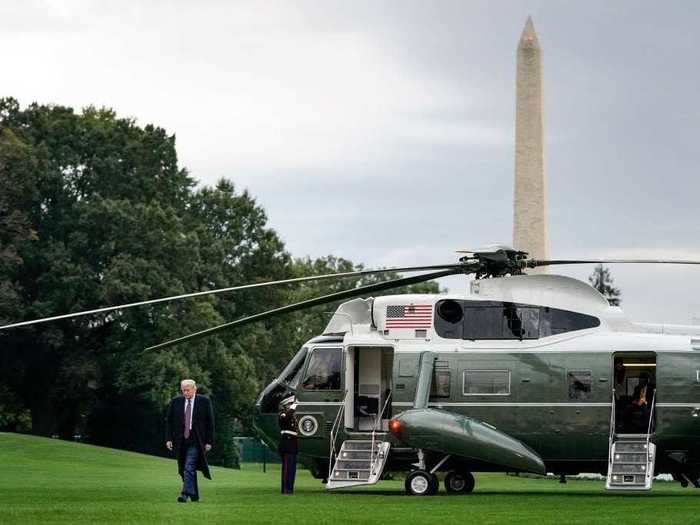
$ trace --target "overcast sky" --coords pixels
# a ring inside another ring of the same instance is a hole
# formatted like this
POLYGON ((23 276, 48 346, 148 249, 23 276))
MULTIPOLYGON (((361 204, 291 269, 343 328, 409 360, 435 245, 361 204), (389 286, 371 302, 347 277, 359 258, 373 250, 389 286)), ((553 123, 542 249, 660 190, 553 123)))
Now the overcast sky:
MULTIPOLYGON (((144 125, 153 122, 176 134, 180 162, 204 185, 226 176, 255 196, 294 256, 335 254, 369 266, 453 262, 456 249, 511 242, 514 147, 515 51, 527 15, 532 15, 543 51, 550 246, 552 257, 655 257, 700 259, 700 148, 700 61, 700 3, 694 2, 442 1, 196 1, 108 2, 30 1, 0 3, 0 96, 15 96, 24 105, 33 101, 73 106, 106 105, 144 125)), ((623 292, 623 307, 634 320, 681 323, 700 322, 700 267, 612 267, 613 276, 623 292)), ((465 278, 453 277, 443 283, 453 291, 463 290, 465 278)), ((593 268, 556 271, 584 278, 593 268)))

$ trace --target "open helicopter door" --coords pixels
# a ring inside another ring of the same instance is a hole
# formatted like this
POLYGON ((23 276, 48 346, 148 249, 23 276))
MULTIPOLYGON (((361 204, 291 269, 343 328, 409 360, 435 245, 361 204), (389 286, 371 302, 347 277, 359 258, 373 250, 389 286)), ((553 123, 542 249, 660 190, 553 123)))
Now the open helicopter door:
POLYGON ((331 458, 327 489, 334 489, 373 484, 379 481, 389 456, 390 442, 384 438, 388 428, 388 422, 391 417, 392 380, 394 352, 392 347, 360 346, 348 346, 346 350, 345 373, 346 391, 343 409, 346 440, 342 444, 336 456, 335 433, 331 433, 331 458))
POLYGON ((656 456, 655 433, 656 412, 657 356, 652 352, 621 352, 613 355, 613 405, 611 413, 610 444, 606 490, 650 490, 653 480, 656 456))
POLYGON ((360 346, 351 346, 346 350, 346 378, 347 392, 345 402, 345 414, 344 418, 345 428, 349 431, 360 432, 387 431, 388 421, 391 417, 391 401, 394 351, 392 347, 360 346))

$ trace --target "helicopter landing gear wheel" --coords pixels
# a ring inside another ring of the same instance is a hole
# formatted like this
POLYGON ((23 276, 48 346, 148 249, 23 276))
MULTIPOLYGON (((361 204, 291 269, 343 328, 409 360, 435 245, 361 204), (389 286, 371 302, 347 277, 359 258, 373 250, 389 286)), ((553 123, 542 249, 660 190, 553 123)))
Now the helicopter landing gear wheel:
POLYGON ((410 473, 406 479, 405 486, 406 491, 409 495, 422 496, 432 495, 436 493, 438 489, 438 480, 435 475, 423 470, 415 470, 410 473))
POLYGON ((444 485, 445 483, 445 488, 448 494, 467 494, 473 491, 475 484, 475 480, 473 476, 470 472, 465 471, 463 472, 451 471, 445 476, 444 485))

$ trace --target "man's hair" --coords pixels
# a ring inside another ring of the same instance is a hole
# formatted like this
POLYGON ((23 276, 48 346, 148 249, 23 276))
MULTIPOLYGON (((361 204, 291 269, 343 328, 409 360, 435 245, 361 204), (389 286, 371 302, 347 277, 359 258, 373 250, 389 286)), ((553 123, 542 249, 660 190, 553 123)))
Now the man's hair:
POLYGON ((180 387, 187 386, 195 387, 196 389, 196 383, 194 380, 190 379, 182 379, 180 383, 180 387))

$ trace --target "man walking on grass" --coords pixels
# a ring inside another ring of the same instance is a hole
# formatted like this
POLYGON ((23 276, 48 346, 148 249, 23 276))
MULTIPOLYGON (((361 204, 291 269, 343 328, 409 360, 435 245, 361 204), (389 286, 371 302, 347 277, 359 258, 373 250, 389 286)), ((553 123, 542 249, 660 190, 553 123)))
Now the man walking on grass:
POLYGON ((176 500, 181 503, 186 503, 188 498, 193 502, 199 502, 199 495, 196 470, 200 470, 207 479, 211 479, 206 454, 212 449, 214 433, 214 421, 212 405, 208 397, 196 394, 197 387, 195 381, 188 379, 183 379, 180 385, 182 396, 177 396, 170 401, 167 413, 166 447, 175 454, 178 462, 178 471, 183 481, 182 491, 176 500))

